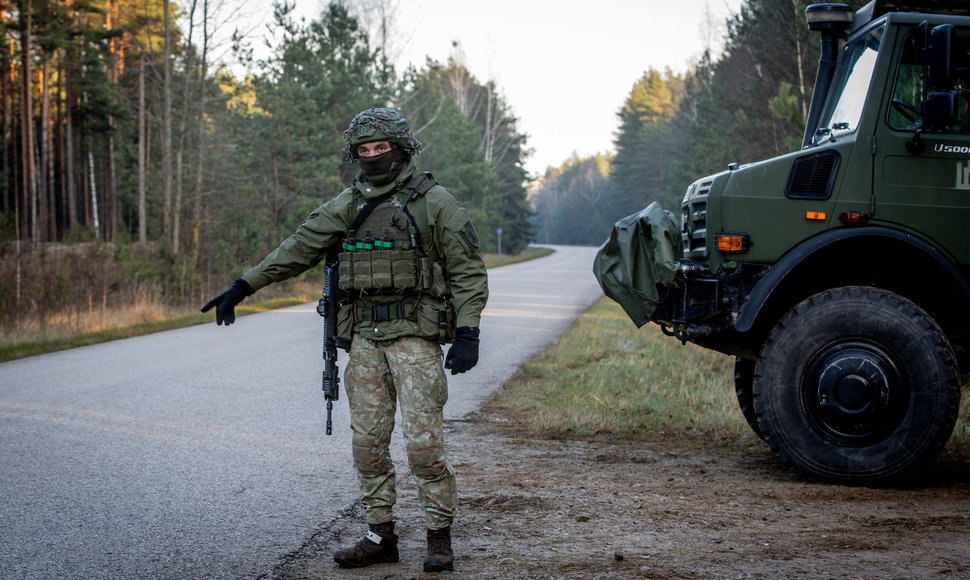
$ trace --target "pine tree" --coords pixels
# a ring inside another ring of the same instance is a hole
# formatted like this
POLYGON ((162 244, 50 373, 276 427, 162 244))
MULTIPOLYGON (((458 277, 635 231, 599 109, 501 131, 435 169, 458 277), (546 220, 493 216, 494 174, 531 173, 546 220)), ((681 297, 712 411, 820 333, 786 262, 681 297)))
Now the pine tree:
POLYGON ((619 112, 620 125, 615 142, 616 154, 610 176, 612 186, 616 219, 637 211, 653 201, 669 202, 664 193, 669 179, 668 171, 671 161, 671 122, 683 96, 683 79, 668 69, 663 73, 651 68, 634 84, 630 94, 619 112))

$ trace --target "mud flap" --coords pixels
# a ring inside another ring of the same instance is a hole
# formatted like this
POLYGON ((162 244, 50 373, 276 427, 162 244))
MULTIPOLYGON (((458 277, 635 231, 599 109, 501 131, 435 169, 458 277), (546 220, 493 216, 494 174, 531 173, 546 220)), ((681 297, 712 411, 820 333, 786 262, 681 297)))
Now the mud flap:
POLYGON ((666 287, 673 285, 678 266, 678 260, 682 255, 682 244, 679 225, 673 213, 662 208, 655 202, 639 212, 626 217, 616 223, 608 240, 600 247, 594 260, 593 271, 605 295, 618 302, 638 328, 647 323, 661 301, 661 293, 657 286, 666 287))

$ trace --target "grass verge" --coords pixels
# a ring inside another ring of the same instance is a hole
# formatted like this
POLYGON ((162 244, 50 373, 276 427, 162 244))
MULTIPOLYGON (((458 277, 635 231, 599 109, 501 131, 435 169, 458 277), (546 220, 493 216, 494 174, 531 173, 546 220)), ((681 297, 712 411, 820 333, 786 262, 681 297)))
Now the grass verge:
POLYGON ((492 268, 526 261, 543 257, 554 252, 552 248, 532 246, 528 246, 523 252, 513 255, 504 254, 500 255, 496 254, 484 254, 483 257, 487 268, 492 268))
MULTIPOLYGON (((4 344, 0 344, 0 363, 21 358, 128 338, 214 321, 214 313, 202 314, 194 307, 191 314, 176 314, 160 315, 158 320, 116 325, 97 330, 74 331, 62 328, 52 328, 30 333, 31 338, 24 340, 9 339, 4 344)), ((238 316, 301 304, 316 299, 305 293, 300 293, 296 295, 237 306, 236 312, 238 316)), ((115 313, 114 318, 125 320, 125 313, 115 313)), ((171 312, 180 312, 173 308, 171 312)))
MULTIPOLYGON (((514 434, 537 439, 569 439, 649 441, 672 437, 716 442, 727 447, 763 446, 745 422, 738 407, 733 384, 733 358, 689 344, 684 345, 662 334, 656 324, 637 329, 617 303, 603 297, 547 348, 524 365, 483 409, 486 415, 503 417, 514 434)), ((943 454, 944 461, 970 464, 970 375, 965 375, 961 410, 956 428, 943 454)))
POLYGON ((733 358, 689 344, 685 345, 664 335, 653 324, 637 329, 617 303, 604 297, 578 318, 571 327, 548 347, 526 363, 488 404, 486 413, 498 412, 529 432, 544 438, 614 439, 641 440, 659 436, 697 435, 732 441, 756 440, 737 408, 733 385, 733 358))

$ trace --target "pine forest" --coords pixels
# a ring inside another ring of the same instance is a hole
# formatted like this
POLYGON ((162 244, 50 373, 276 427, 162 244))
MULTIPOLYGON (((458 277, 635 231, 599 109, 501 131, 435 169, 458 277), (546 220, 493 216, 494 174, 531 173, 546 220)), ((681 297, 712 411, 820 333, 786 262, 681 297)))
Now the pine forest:
MULTIPOLYGON (((0 335, 64 324, 80 326, 112 309, 142 305, 194 310, 280 243, 312 210, 350 184, 356 167, 344 161, 342 131, 357 112, 373 106, 390 106, 403 113, 425 148, 419 161, 469 209, 478 232, 502 230, 502 252, 516 254, 532 243, 599 245, 608 235, 612 223, 656 200, 675 210, 688 183, 735 162, 755 161, 797 148, 813 84, 819 48, 805 25, 803 0, 748 0, 724 24, 723 49, 705 52, 685 74, 647 68, 618 109, 614 151, 587 158, 574 157, 533 177, 523 168, 531 149, 514 112, 493 82, 479 79, 456 57, 397 70, 386 53, 387 4, 333 0, 313 20, 294 19, 292 4, 274 3, 269 55, 261 58, 242 38, 216 42, 216 0, 0 0, 0 116, 4 141, 0 153, 0 335), (246 68, 242 73, 223 64, 228 53, 246 68)), ((493 236, 481 236, 484 252, 496 252, 493 236)))

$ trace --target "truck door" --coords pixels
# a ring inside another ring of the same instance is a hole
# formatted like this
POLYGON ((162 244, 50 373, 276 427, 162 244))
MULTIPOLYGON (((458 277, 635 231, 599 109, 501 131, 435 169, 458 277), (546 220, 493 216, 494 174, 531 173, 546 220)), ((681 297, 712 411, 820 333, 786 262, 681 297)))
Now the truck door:
POLYGON ((873 222, 912 232, 942 248, 960 263, 970 263, 970 244, 967 240, 966 230, 970 221, 970 110, 967 99, 970 86, 967 50, 970 45, 970 28, 957 28, 957 41, 952 52, 959 113, 958 123, 938 131, 924 132, 920 103, 927 93, 924 86, 925 70, 920 58, 921 48, 914 36, 923 33, 915 28, 905 35, 897 49, 895 70, 887 82, 882 119, 877 123, 873 174, 874 186, 874 205, 873 222))

